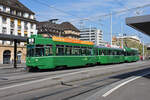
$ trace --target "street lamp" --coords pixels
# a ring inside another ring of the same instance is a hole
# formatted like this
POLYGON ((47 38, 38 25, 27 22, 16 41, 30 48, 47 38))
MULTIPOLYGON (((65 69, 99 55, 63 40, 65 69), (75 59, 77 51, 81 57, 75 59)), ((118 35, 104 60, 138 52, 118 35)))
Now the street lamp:
POLYGON ((121 22, 121 34, 122 36, 121 45, 123 49, 123 37, 124 39, 123 34, 123 24, 121 22))
POLYGON ((145 54, 144 49, 144 42, 143 40, 143 61, 145 59, 145 55, 144 54, 145 54))
POLYGON ((110 26, 111 24, 110 28, 111 38, 111 47, 112 45, 112 13, 111 11, 110 18, 110 26))
MULTIPOLYGON (((143 58, 142 58, 144 61, 145 57, 144 46, 144 39, 143 41, 143 50, 142 48, 143 54, 143 58)), ((142 38, 144 37, 140 36, 141 42, 142 45, 142 38)))

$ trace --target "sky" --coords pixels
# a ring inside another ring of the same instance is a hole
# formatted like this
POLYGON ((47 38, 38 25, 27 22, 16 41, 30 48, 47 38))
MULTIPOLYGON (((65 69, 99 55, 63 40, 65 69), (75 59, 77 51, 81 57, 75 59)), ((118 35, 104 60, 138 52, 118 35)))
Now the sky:
MULTIPOLYGON (((102 30, 103 32, 103 40, 106 41, 110 42, 110 16, 103 16, 111 13, 112 12, 113 13, 127 9, 134 8, 136 7, 145 5, 150 4, 150 0, 18 0, 21 2, 30 9, 36 14, 36 19, 39 21, 46 21, 52 19, 59 19, 58 23, 65 22, 63 21, 68 21, 70 22, 78 28, 85 27, 83 28, 95 27, 102 30), (82 25, 81 23, 82 21, 82 25)), ((112 29, 113 35, 117 36, 123 34, 131 35, 135 35, 139 36, 144 43, 150 43, 150 36, 148 36, 140 32, 139 32, 132 28, 126 25, 125 20, 125 18, 134 16, 145 15, 150 14, 150 6, 147 7, 134 10, 132 10, 117 14, 114 14, 112 17, 112 29)))

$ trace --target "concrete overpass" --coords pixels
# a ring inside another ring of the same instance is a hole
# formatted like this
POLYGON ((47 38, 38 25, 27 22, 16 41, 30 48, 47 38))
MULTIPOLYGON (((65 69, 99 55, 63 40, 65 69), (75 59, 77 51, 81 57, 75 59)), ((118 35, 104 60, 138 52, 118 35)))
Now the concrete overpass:
POLYGON ((126 24, 131 27, 141 32, 150 36, 150 15, 146 15, 142 16, 130 17, 126 18, 126 24))

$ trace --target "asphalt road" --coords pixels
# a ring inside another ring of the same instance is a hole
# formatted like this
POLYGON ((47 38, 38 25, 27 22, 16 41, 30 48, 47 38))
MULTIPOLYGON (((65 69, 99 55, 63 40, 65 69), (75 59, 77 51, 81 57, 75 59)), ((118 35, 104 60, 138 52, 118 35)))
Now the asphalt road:
POLYGON ((14 73, 10 73, 5 70, 5 73, 0 73, 0 100, 104 100, 149 100, 149 95, 150 89, 148 85, 150 83, 149 79, 150 69, 150 63, 149 61, 145 61, 143 62, 139 62, 122 64, 108 65, 104 65, 85 68, 69 69, 53 71, 40 72, 34 73, 30 73, 23 71, 18 72, 14 73))

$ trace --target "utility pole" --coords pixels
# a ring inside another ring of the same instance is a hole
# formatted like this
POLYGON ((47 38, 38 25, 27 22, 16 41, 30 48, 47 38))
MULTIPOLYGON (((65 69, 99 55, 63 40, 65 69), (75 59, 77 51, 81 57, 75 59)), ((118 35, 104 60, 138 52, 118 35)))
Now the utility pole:
POLYGON ((143 41, 143 61, 145 58, 144 52, 145 54, 144 49, 144 39, 143 41))
POLYGON ((111 39, 111 47, 112 45, 112 13, 111 11, 110 18, 110 22, 111 20, 110 24, 111 26, 110 27, 111 39))
POLYGON ((92 32, 91 28, 92 29, 90 24, 89 35, 89 39, 91 42, 91 30, 92 32))
POLYGON ((80 30, 83 29, 83 20, 80 20, 79 24, 80 30))
POLYGON ((121 46, 123 49, 123 37, 124 39, 123 32, 123 24, 121 22, 121 36, 122 34, 121 46))

